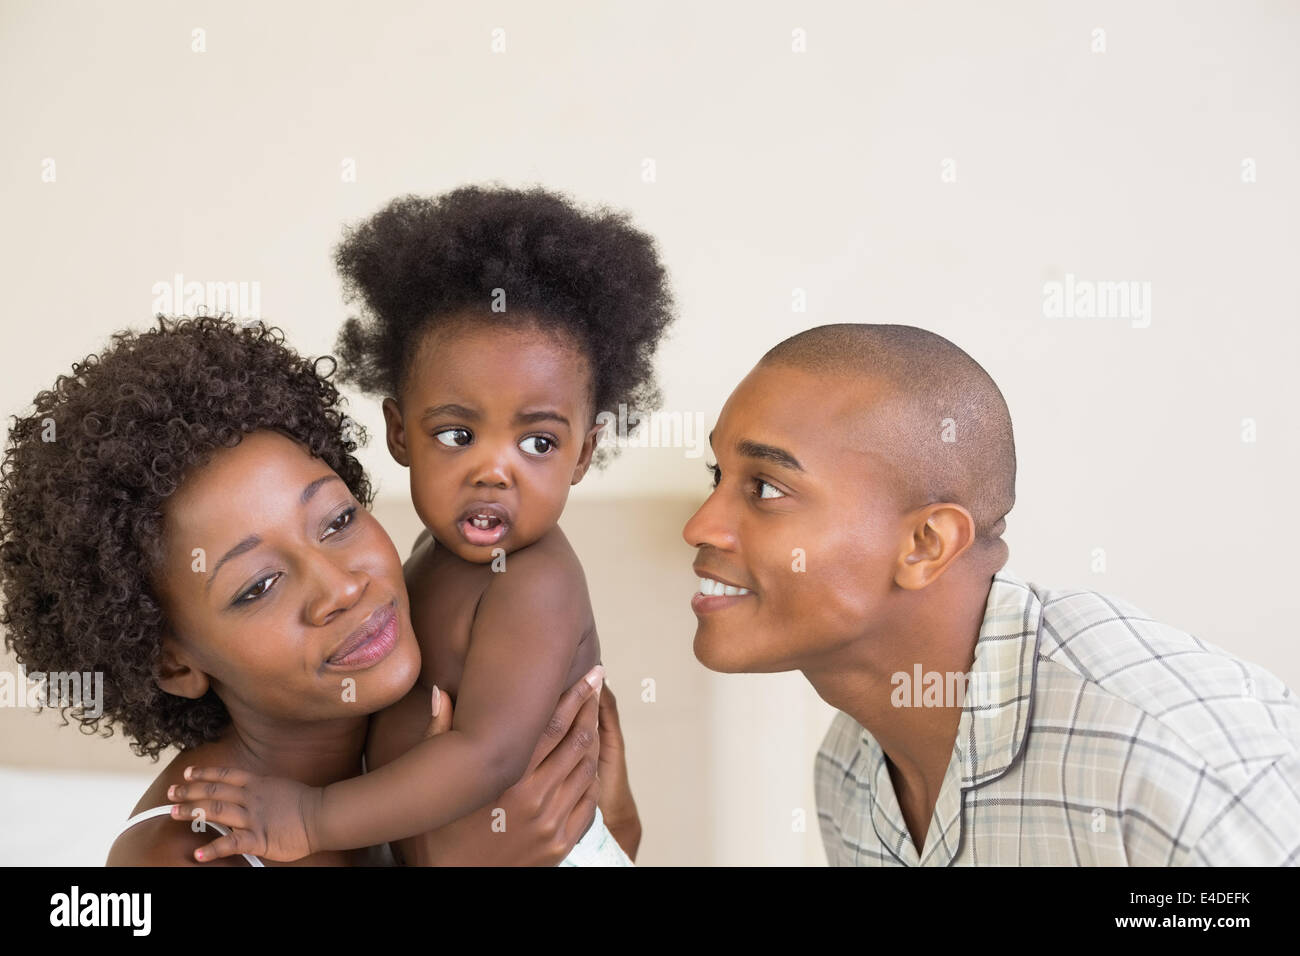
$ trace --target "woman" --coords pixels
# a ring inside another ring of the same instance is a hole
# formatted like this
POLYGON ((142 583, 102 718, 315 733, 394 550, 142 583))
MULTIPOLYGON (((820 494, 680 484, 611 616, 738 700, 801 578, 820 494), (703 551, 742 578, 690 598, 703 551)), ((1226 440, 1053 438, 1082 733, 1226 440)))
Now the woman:
MULTIPOLYGON (((399 555, 367 508, 372 494, 329 374, 285 347, 279 330, 243 329, 221 319, 165 320, 155 330, 118 334, 103 356, 92 356, 36 398, 33 414, 14 422, 0 475, 0 567, 7 643, 30 670, 104 672, 102 716, 72 707, 72 715, 92 730, 120 726, 139 754, 155 757, 172 744, 182 749, 137 802, 135 814, 169 805, 168 792, 189 764, 226 765, 321 785, 362 773, 368 717, 411 693, 419 667, 399 555)), ((596 698, 601 697, 603 811, 616 837, 632 854, 640 831, 626 781, 613 698, 581 682, 563 699, 529 774, 498 801, 512 823, 505 834, 493 833, 490 806, 424 838, 420 863, 553 863, 565 857, 595 813, 596 698)), ((194 865, 193 851, 212 837, 166 816, 151 816, 126 828, 113 845, 108 864, 194 865)), ((309 866, 384 863, 383 847, 314 855, 298 862, 309 866)), ((450 725, 450 702, 442 694, 430 734, 450 725)))

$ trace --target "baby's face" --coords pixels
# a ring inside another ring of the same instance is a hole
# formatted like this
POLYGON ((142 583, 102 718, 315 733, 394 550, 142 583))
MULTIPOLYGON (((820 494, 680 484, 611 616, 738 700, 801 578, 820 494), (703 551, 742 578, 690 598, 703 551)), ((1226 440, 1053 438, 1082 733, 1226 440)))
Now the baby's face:
POLYGON ((384 401, 389 447, 396 460, 410 468, 413 505, 436 540, 469 562, 489 563, 498 548, 508 553, 533 543, 558 522, 571 486, 581 480, 591 460, 599 427, 592 427, 591 374, 587 358, 569 340, 538 332, 525 317, 512 328, 499 323, 465 324, 437 331, 425 337, 400 401, 384 401))
POLYGON ((827 381, 798 370, 760 366, 742 381, 724 406, 710 439, 720 478, 710 496, 682 530, 686 542, 699 550, 694 565, 697 577, 707 580, 692 600, 698 623, 693 650, 701 663, 719 672, 772 672, 815 667, 877 625, 891 589, 898 555, 907 551, 908 536, 895 475, 881 454, 865 412, 882 397, 867 387, 827 381), (712 592, 727 584, 737 590, 731 594, 712 592))

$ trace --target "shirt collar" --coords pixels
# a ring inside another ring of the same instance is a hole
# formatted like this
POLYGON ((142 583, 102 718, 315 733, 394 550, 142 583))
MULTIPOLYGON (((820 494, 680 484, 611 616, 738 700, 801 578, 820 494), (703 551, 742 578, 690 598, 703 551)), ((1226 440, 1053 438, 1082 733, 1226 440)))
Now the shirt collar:
POLYGON ((983 785, 1003 775, 1016 760, 1027 738, 1043 606, 1030 586, 1008 571, 999 571, 993 578, 977 642, 964 706, 956 740, 956 753, 961 765, 961 788, 983 785))
POLYGON ((882 750, 871 735, 864 730, 861 743, 867 748, 873 803, 870 816, 878 838, 905 865, 948 865, 961 847, 962 791, 991 782, 1006 773, 1018 757, 1027 738, 1043 606, 1031 588, 1008 570, 999 572, 993 578, 977 642, 954 749, 927 832, 922 854, 918 856, 906 828, 890 781, 882 750))

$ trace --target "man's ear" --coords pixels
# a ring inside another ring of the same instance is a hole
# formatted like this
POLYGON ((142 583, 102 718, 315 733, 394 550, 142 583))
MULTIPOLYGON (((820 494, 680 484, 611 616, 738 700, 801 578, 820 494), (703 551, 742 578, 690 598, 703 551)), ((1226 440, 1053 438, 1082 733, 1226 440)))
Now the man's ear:
POLYGON ((589 468, 596 445, 598 435, 605 426, 605 422, 599 422, 590 429, 585 438, 580 456, 574 470, 571 485, 575 485, 581 481, 589 468))
POLYGON ((196 666, 175 636, 169 632, 165 632, 163 636, 159 675, 157 682, 160 689, 175 696, 193 699, 199 699, 207 693, 210 683, 208 676, 196 666))
POLYGON ((916 513, 908 528, 908 538, 904 543, 894 582, 906 590, 919 590, 929 585, 948 569, 956 558, 973 544, 976 534, 975 522, 967 509, 955 503, 942 503, 930 505, 916 513))
POLYGON ((393 459, 405 467, 409 467, 409 457, 406 445, 404 427, 401 412, 396 400, 387 396, 382 403, 382 408, 385 420, 387 445, 393 459))

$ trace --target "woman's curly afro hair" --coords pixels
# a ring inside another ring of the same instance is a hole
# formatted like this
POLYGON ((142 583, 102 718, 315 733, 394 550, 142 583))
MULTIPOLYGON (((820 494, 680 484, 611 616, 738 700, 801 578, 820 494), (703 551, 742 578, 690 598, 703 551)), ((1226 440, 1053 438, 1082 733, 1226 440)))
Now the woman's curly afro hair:
MULTIPOLYGON (((619 404, 644 412, 657 408, 661 397, 654 378, 653 357, 664 332, 674 319, 674 304, 653 238, 633 227, 627 215, 602 207, 587 213, 564 195, 536 187, 526 190, 469 186, 432 198, 410 195, 395 199, 374 216, 347 230, 335 256, 348 302, 361 302, 364 315, 347 320, 335 347, 342 361, 342 379, 374 395, 400 396, 423 335, 449 321, 476 312, 487 322, 506 318, 491 311, 495 290, 505 290, 506 316, 526 315, 543 330, 564 332, 585 352, 593 372, 593 410, 617 413, 619 404)), ((601 447, 593 461, 599 466, 608 461, 601 447)))
MULTIPOLYGON (((190 747, 217 737, 230 718, 213 691, 196 701, 167 694, 156 685, 165 618, 149 586, 162 555, 162 505, 192 469, 257 429, 274 429, 301 443, 338 473, 361 504, 370 505, 371 491, 362 466, 351 454, 365 433, 340 411, 331 358, 304 359, 285 346, 279 328, 243 328, 222 317, 159 318, 157 328, 113 335, 111 347, 80 362, 35 398, 32 414, 14 419, 0 472, 0 572, 6 645, 30 671, 104 672, 103 714, 91 718, 80 705, 71 709, 83 732, 110 736, 118 724, 138 754, 156 758, 166 746, 190 747)), ((66 725, 69 706, 59 707, 66 725)))

